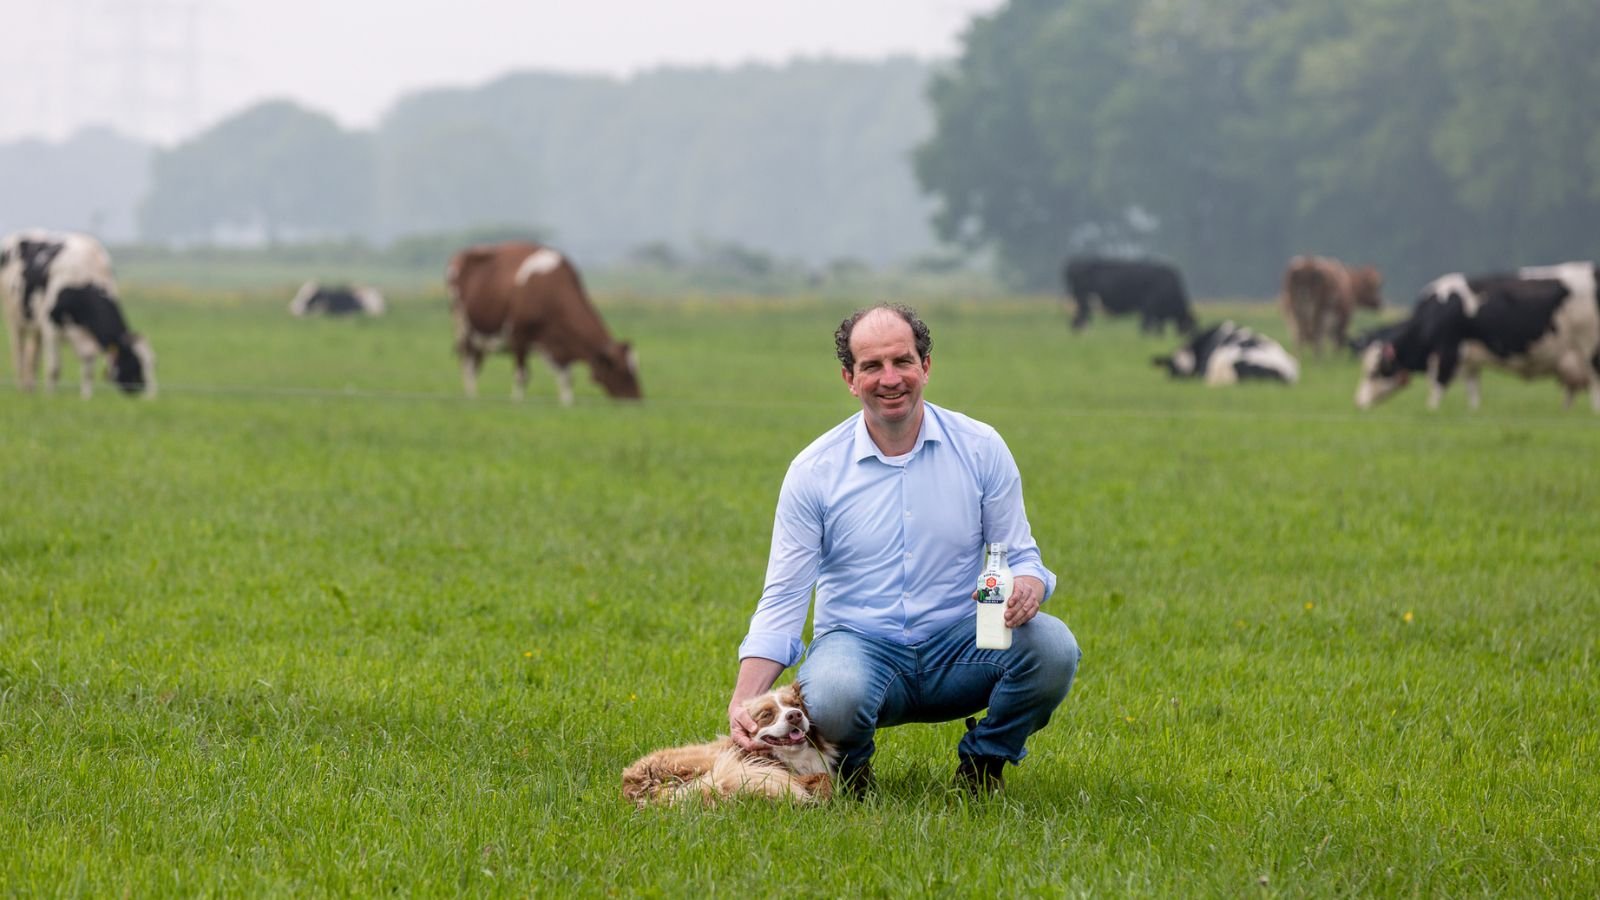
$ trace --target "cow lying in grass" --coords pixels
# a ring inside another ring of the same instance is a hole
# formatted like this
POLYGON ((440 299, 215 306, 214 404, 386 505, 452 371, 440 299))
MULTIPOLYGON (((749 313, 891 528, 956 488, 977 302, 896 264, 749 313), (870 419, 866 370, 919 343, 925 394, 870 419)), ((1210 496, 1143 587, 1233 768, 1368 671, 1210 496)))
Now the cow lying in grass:
POLYGON ((1156 366, 1165 368, 1173 378, 1203 377, 1208 386, 1226 386, 1249 380, 1274 380, 1289 384, 1297 382, 1299 375, 1299 364, 1278 342, 1226 320, 1196 335, 1171 355, 1152 358, 1156 366))

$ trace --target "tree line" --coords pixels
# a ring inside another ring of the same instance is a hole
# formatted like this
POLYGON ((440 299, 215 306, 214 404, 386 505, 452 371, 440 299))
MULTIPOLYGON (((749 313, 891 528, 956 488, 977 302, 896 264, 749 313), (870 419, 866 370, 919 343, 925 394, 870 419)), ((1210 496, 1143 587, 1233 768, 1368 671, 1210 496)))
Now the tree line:
POLYGON ((317 111, 287 102, 260 103, 178 146, 156 153, 138 223, 145 240, 191 242, 233 238, 277 242, 358 236, 376 242, 495 226, 539 230, 584 259, 609 260, 654 247, 678 253, 735 246, 814 263, 855 260, 879 264, 926 254, 936 246, 928 222, 929 204, 916 187, 908 162, 913 148, 932 128, 924 92, 930 66, 907 58, 871 63, 818 60, 731 69, 664 69, 627 79, 536 73, 514 74, 477 88, 430 90, 406 96, 370 131, 347 130, 317 111))
POLYGON ((1270 295, 1289 255, 1311 251, 1379 265, 1388 277, 1390 299, 1407 299, 1418 284, 1438 273, 1594 257, 1600 250, 1600 4, 1579 0, 1012 0, 969 28, 959 60, 932 80, 935 129, 915 154, 917 181, 936 199, 935 230, 946 241, 996 254, 1001 274, 1015 287, 1058 289, 1064 255, 1092 251, 1163 257, 1179 264, 1201 294, 1270 295))

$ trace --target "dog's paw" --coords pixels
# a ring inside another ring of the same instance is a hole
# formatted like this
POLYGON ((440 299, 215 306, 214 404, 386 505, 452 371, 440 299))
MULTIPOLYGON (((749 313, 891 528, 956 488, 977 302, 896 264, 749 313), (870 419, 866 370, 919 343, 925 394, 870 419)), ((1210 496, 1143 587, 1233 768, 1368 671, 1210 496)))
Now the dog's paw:
POLYGON ((805 799, 809 802, 824 802, 832 798, 833 791, 833 782, 831 777, 827 772, 813 775, 799 776, 795 780, 804 790, 806 794, 805 799))

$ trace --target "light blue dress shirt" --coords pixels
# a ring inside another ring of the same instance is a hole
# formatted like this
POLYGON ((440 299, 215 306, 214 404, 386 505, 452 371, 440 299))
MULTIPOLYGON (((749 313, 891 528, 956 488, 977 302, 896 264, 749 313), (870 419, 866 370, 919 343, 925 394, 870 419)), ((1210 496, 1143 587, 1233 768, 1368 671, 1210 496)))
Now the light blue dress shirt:
POLYGON ((1005 543, 1013 576, 1030 575, 1043 581, 1047 597, 1055 590, 1056 576, 1044 567, 1025 514, 1019 470, 1006 444, 994 427, 925 401, 921 431, 911 452, 887 458, 871 439, 859 412, 817 439, 792 461, 780 491, 764 588, 738 655, 771 659, 790 667, 805 651, 801 637, 814 586, 815 592, 814 638, 838 628, 909 645, 920 643, 962 618, 976 615, 971 596, 983 563, 984 543, 1005 543))

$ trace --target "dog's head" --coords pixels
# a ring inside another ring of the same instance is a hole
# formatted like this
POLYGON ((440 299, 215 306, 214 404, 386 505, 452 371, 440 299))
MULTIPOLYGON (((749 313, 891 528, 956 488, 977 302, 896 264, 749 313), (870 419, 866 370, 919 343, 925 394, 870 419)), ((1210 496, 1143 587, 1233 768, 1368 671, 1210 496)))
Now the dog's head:
POLYGON ((759 742, 776 749, 808 744, 812 730, 812 723, 806 710, 800 687, 795 682, 745 701, 745 709, 758 725, 753 737, 759 742))

